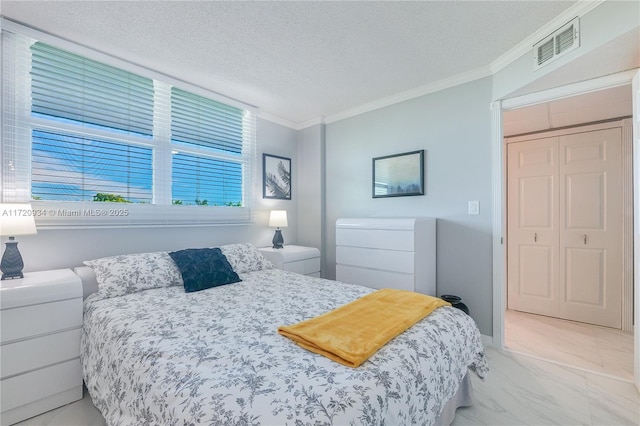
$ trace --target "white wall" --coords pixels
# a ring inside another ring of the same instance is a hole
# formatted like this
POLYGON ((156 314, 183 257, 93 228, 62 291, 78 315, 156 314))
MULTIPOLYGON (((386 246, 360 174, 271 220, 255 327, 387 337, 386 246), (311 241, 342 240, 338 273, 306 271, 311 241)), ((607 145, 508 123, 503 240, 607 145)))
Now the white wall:
POLYGON ((262 156, 263 152, 292 158, 292 178, 294 182, 298 179, 297 156, 297 131, 259 118, 257 125, 257 166, 255 170, 253 195, 254 201, 254 222, 248 225, 192 227, 167 227, 145 228, 40 230, 37 235, 17 237, 25 265, 24 271, 35 271, 70 267, 81 265, 82 261, 116 254, 183 249, 193 247, 206 247, 238 242, 250 242, 257 246, 270 246, 274 231, 267 226, 270 209, 284 209, 288 211, 289 227, 282 230, 286 243, 295 243, 298 237, 297 233, 298 225, 297 192, 294 185, 293 189, 292 200, 262 200, 262 156))
POLYGON ((491 118, 489 106, 491 101, 492 87, 491 77, 479 80, 326 125, 326 258, 324 268, 326 277, 335 278, 335 221, 341 217, 424 216, 437 217, 437 294, 455 294, 462 297, 483 334, 492 335, 492 228, 491 191, 491 118), (371 194, 372 174, 372 157, 425 149, 425 175, 426 195, 420 196, 373 199, 371 194), (471 200, 480 200, 480 215, 467 215, 467 203, 471 200))

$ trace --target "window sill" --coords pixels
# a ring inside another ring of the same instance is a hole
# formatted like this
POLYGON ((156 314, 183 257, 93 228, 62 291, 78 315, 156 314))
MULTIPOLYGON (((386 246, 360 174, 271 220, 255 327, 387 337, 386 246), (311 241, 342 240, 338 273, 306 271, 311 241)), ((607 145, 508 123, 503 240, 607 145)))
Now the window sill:
POLYGON ((142 204, 116 203, 106 202, 68 202, 34 201, 32 205, 32 210, 38 229, 73 229, 106 228, 179 227, 217 226, 226 226, 245 225, 253 222, 250 208, 244 207, 209 206, 191 206, 177 205, 165 206, 142 204))

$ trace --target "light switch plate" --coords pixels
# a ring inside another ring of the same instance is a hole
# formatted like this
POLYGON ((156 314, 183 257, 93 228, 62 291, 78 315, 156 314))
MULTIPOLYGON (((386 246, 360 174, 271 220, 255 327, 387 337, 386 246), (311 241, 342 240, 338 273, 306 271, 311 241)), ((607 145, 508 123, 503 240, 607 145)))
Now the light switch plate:
POLYGON ((469 201, 468 204, 468 214, 471 215, 479 215, 479 201, 469 201))

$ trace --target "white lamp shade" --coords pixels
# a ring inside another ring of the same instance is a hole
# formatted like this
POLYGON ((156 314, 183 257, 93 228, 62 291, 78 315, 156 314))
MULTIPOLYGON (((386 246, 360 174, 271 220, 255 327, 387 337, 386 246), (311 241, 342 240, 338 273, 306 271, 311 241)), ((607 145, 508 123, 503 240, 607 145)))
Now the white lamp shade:
POLYGON ((11 236, 36 234, 37 232, 32 208, 30 204, 8 204, 2 203, 0 206, 0 236, 11 236))
POLYGON ((288 226, 286 210, 272 210, 270 213, 269 226, 274 227, 286 227, 288 226))

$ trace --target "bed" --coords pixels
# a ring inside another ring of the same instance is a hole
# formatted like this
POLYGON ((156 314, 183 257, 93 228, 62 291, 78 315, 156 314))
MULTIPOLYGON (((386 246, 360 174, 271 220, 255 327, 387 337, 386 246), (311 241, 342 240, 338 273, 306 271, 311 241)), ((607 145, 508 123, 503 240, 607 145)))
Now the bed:
POLYGON ((200 291, 187 292, 166 253, 128 255, 97 260, 75 270, 83 281, 85 293, 84 325, 81 356, 84 380, 94 404, 102 413, 108 425, 180 425, 195 424, 218 425, 337 425, 450 424, 457 407, 471 404, 469 371, 483 378, 488 369, 480 334, 473 320, 461 311, 451 307, 441 307, 391 341, 357 368, 347 367, 301 348, 277 332, 278 326, 296 323, 329 311, 374 291, 370 288, 307 276, 276 269, 251 244, 236 244, 220 247, 241 281, 200 291))

